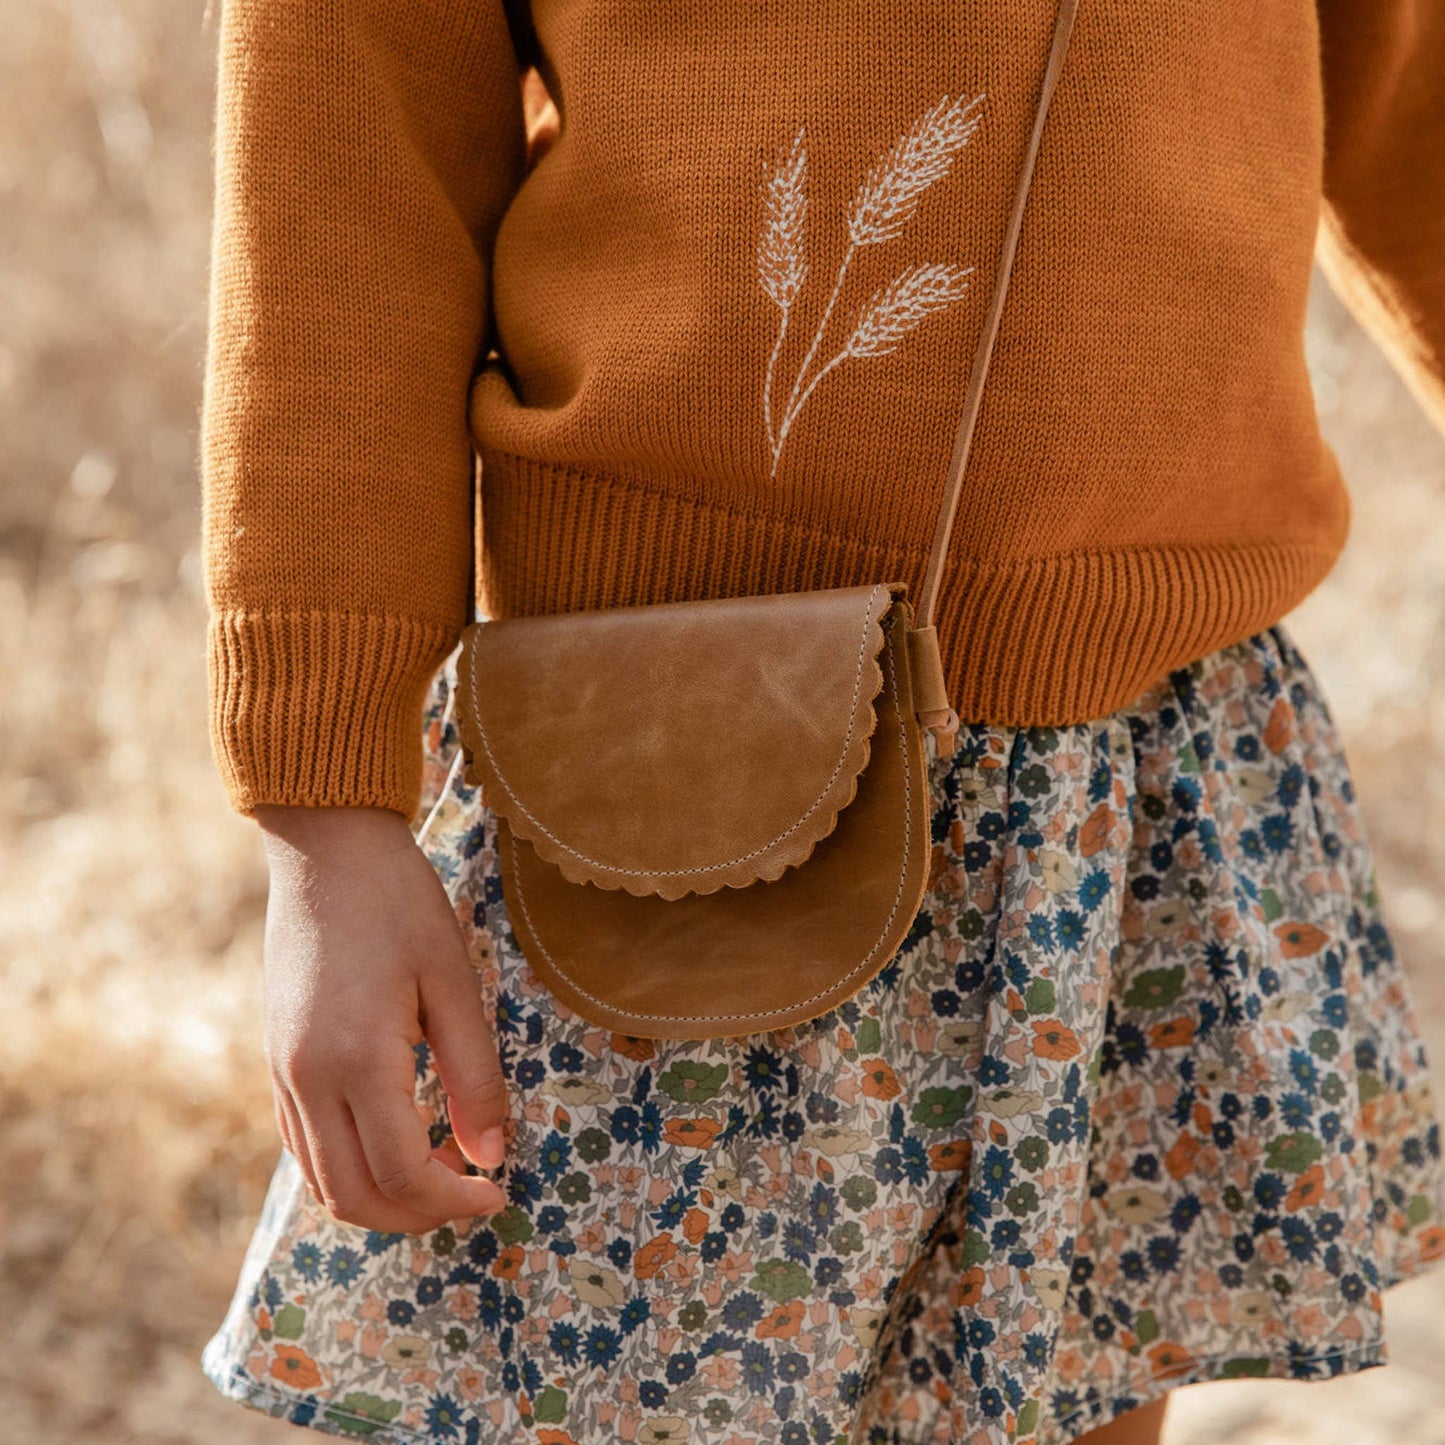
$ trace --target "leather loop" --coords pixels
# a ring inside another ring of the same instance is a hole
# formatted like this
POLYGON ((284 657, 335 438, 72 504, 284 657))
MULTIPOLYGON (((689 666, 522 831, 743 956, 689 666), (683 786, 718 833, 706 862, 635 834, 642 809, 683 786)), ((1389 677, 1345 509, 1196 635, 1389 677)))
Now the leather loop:
POLYGON ((936 628, 931 626, 911 628, 908 635, 912 676, 912 699, 914 708, 919 714, 948 709, 949 703, 939 641, 936 628))

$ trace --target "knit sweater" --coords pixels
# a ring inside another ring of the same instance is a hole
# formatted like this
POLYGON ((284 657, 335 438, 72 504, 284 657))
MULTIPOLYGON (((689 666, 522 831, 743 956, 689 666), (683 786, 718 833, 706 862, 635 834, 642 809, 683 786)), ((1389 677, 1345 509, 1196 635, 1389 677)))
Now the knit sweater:
MULTIPOLYGON (((231 804, 373 805, 412 814, 420 795, 422 699, 432 677, 471 619, 921 578, 1049 46, 1054 0, 677 0, 644 8, 571 0, 224 0, 219 39, 210 305, 201 448, 211 741, 231 804), (519 76, 537 70, 561 116, 557 141, 530 167, 519 76)), ((965 722, 1068 725, 1117 710, 1167 670, 1279 620, 1327 574, 1348 533, 1349 493, 1317 423, 1302 339, 1316 241, 1329 276, 1434 414, 1445 419, 1445 13, 1439 0, 1273 0, 1269 5, 1083 0, 1043 138, 935 616, 952 700, 965 722)))

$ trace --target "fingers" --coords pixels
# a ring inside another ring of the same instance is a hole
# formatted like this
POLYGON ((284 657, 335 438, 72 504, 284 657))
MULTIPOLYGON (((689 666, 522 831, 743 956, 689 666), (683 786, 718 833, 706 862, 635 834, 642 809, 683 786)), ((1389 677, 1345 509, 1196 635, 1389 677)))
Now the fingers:
POLYGON ((295 1093, 277 1080, 274 1085, 277 1119, 288 1150, 296 1160, 313 1197, 337 1220, 384 1232, 426 1233, 456 1219, 488 1214, 506 1206, 505 1194, 493 1182, 466 1175, 467 1160, 450 1136, 433 1149, 427 1124, 416 1104, 409 1067, 393 1070, 389 1088, 382 1069, 367 1074, 354 1090, 356 1109, 343 1097, 320 1102, 295 1093), (367 1127, 364 1140, 356 1110, 367 1127))
MULTIPOLYGON (((433 1151, 427 1127, 409 1094, 368 1082, 349 1098, 350 1111, 368 1179, 379 1199, 422 1215, 448 1220, 491 1214, 506 1206, 506 1199, 498 1185, 491 1180, 465 1174, 443 1162, 446 1151, 433 1151)), ((360 1187, 360 1181, 348 1174, 348 1187, 360 1187)))
POLYGON ((452 1129, 462 1150, 479 1168, 497 1168, 505 1158, 505 1144, 502 1126, 507 1116, 508 1095, 492 1027, 460 939, 456 955, 425 969, 419 980, 421 1019, 439 1077, 446 1094, 452 1129))
MULTIPOLYGON (((332 1217, 344 1223, 381 1232, 427 1233, 460 1216, 441 1209, 417 1208, 389 1197, 376 1186, 353 1113, 344 1102, 335 1102, 317 1116, 315 1126, 317 1169, 320 1199, 332 1217)), ((438 1167, 446 1170, 446 1165, 438 1161, 438 1167)))
POLYGON ((273 1082, 273 1095, 278 1126, 287 1150, 295 1160, 314 1197, 320 1199, 319 1189, 304 1132, 301 1126, 295 1102, 282 1086, 273 1082))

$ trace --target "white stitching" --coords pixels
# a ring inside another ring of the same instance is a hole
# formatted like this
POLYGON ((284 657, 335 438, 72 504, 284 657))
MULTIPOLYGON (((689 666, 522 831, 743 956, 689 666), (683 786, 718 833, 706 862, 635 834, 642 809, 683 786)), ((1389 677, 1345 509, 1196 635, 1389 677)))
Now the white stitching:
MULTIPOLYGON (((631 1018, 678 1022, 707 1021, 741 1019, 765 1019, 811 1003, 831 993, 869 965, 897 914, 911 855, 911 773, 907 745, 907 729, 900 702, 896 670, 890 658, 889 673, 890 690, 898 716, 900 743, 904 766, 905 826, 903 861, 892 906, 877 940, 866 956, 842 978, 810 996, 787 1006, 762 1012, 694 1015, 631 1013, 631 1018)), ((509 834, 516 898, 538 949, 551 967, 582 997, 610 1012, 620 1014, 627 1013, 581 987, 557 962, 543 944, 528 909, 516 861, 517 840, 515 834, 509 834)))
POLYGON ((850 708, 851 715, 841 754, 820 795, 795 822, 772 840, 736 858, 713 864, 684 869, 656 870, 619 868, 588 856, 564 843, 521 803, 502 772, 490 744, 483 722, 475 668, 468 667, 468 687, 478 734, 499 782, 516 810, 522 814, 558 848, 588 866, 606 871, 609 875, 622 876, 671 878, 711 873, 745 863, 775 848, 803 825, 826 800, 848 755, 857 721, 857 705, 869 635, 874 625, 872 616, 874 600, 883 584, 875 584, 866 598, 864 624, 850 708))

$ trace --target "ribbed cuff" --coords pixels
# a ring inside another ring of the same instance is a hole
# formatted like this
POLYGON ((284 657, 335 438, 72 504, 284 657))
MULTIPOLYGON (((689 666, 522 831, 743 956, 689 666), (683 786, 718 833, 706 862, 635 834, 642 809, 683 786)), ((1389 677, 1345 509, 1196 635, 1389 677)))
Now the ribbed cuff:
POLYGON ((231 807, 246 817, 260 804, 385 807, 412 818, 420 802, 422 767, 421 713, 430 680, 458 637, 445 626, 399 617, 317 611, 279 612, 213 611, 207 629, 210 734, 213 752, 231 807))

